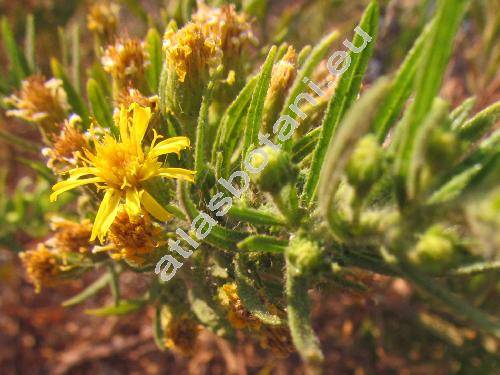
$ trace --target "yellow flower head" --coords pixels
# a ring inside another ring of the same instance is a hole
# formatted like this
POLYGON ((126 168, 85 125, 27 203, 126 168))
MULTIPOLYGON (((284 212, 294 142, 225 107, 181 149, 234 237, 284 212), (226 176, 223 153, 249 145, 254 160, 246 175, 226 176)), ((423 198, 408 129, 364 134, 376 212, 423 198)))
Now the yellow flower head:
POLYGON ((85 219, 80 222, 71 221, 60 218, 53 218, 51 224, 51 229, 55 232, 52 238, 46 242, 47 245, 51 245, 60 253, 86 253, 90 252, 90 246, 89 241, 92 229, 92 224, 89 219, 85 219))
POLYGON ((185 137, 174 137, 155 143, 160 138, 156 134, 148 150, 143 150, 142 143, 151 115, 151 109, 134 103, 127 109, 123 106, 114 120, 121 131, 119 140, 106 133, 102 140, 94 140, 95 151, 85 150, 86 158, 81 157, 86 166, 73 169, 69 171, 69 178, 54 185, 50 200, 55 201, 58 196, 64 192, 83 185, 94 184, 106 192, 97 213, 92 230, 91 241, 98 237, 102 243, 107 233, 124 201, 126 211, 132 216, 140 215, 142 207, 161 222, 169 219, 171 215, 143 188, 143 183, 155 177, 166 177, 194 181, 194 171, 178 168, 164 168, 159 160, 160 156, 170 153, 175 153, 179 156, 180 151, 189 147, 189 139, 185 137))
POLYGON ((168 64, 176 71, 178 82, 185 82, 186 78, 196 82, 206 81, 209 77, 210 69, 215 68, 220 64, 222 56, 222 52, 219 47, 220 41, 216 35, 206 36, 201 25, 194 23, 189 23, 177 32, 169 28, 164 35, 163 46, 168 64))
POLYGON ((190 356, 194 354, 196 347, 197 338, 201 329, 200 325, 186 314, 182 314, 181 316, 174 316, 167 308, 163 308, 161 314, 161 321, 164 334, 164 343, 165 347, 185 356, 190 356))

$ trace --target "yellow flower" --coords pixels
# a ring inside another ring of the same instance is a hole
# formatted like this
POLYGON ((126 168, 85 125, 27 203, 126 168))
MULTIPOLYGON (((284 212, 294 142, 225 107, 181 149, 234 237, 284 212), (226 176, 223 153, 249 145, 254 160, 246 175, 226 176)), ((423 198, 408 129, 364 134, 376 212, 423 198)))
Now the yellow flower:
POLYGON ((50 199, 54 202, 61 193, 83 185, 94 184, 100 189, 105 190, 104 197, 96 215, 90 240, 93 241, 97 236, 102 243, 109 228, 112 224, 124 200, 126 211, 133 216, 139 215, 142 207, 160 221, 165 221, 172 216, 142 187, 143 183, 155 177, 166 177, 186 180, 193 182, 195 172, 180 168, 164 168, 158 158, 163 155, 173 153, 179 154, 181 150, 189 147, 189 139, 185 137, 174 137, 155 143, 159 136, 155 135, 149 150, 143 150, 142 143, 151 115, 150 108, 132 104, 127 111, 123 106, 115 120, 120 131, 120 140, 116 139, 106 133, 101 141, 95 141, 95 154, 86 149, 84 161, 87 165, 85 167, 75 168, 69 171, 69 178, 54 185, 50 199))
POLYGON ((110 40, 115 35, 117 28, 120 8, 116 3, 97 2, 90 7, 87 17, 87 25, 89 30, 104 38, 104 40, 110 40))

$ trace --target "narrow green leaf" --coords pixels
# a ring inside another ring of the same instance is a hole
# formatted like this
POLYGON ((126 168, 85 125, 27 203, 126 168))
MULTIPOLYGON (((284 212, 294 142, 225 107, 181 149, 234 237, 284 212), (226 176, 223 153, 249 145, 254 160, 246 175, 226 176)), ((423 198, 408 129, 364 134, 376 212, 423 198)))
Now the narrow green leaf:
POLYGON ((91 284, 81 292, 69 299, 68 299, 62 303, 62 306, 67 307, 76 305, 82 302, 95 295, 109 284, 111 280, 111 277, 109 273, 106 273, 98 279, 91 284))
POLYGON ((162 68, 162 39, 159 33, 155 28, 150 28, 146 36, 145 47, 149 55, 150 63, 146 70, 146 77, 150 91, 153 93, 157 93, 160 76, 162 68))
POLYGON ((202 174, 207 171, 206 156, 206 152, 205 148, 206 144, 206 134, 208 130, 209 122, 209 108, 211 104, 214 84, 210 82, 207 87, 203 96, 201 105, 199 115, 196 131, 195 160, 194 162, 195 166, 196 176, 196 180, 202 180, 202 174))
POLYGON ((79 94, 81 93, 81 81, 80 77, 81 69, 81 56, 80 51, 81 47, 80 42, 80 30, 78 25, 75 25, 71 30, 71 80, 76 92, 79 94))
POLYGON ((324 359, 320 346, 319 340, 316 336, 312 327, 310 318, 311 310, 308 292, 309 287, 307 278, 298 274, 291 263, 287 259, 286 270, 286 285, 287 307, 288 322, 293 342, 297 350, 306 364, 319 371, 320 366, 324 359))
POLYGON ((152 321, 153 331, 153 336, 155 343, 157 347, 160 351, 164 351, 165 349, 164 338, 164 334, 161 323, 161 306, 156 306, 155 309, 155 313, 152 321))
POLYGON ((457 199, 460 195, 470 183, 475 176, 482 170, 482 165, 477 164, 453 177, 444 185, 438 190, 434 192, 431 196, 428 201, 429 204, 438 204, 450 201, 457 199))
POLYGON ((247 115, 242 157, 243 161, 251 147, 257 144, 259 130, 262 124, 264 105, 265 100, 270 83, 272 70, 275 58, 277 47, 273 46, 269 52, 260 72, 258 81, 254 89, 247 115))
POLYGON ((117 316, 129 314, 134 312, 142 308, 146 304, 146 300, 139 299, 137 300, 121 300, 118 305, 113 305, 95 309, 91 309, 85 310, 85 314, 104 317, 105 316, 117 316))
POLYGON ((106 98, 104 93, 97 81, 91 78, 87 83, 87 94, 93 114, 97 121, 100 125, 106 128, 111 129, 115 128, 114 122, 113 120, 112 109, 110 105, 110 100, 106 98))
POLYGON ((500 272, 500 261, 486 261, 484 262, 479 262, 471 264, 461 266, 448 272, 447 271, 447 275, 458 276, 470 276, 483 273, 490 272, 500 272))
POLYGON ((115 302, 115 306, 119 306, 121 302, 121 295, 119 279, 119 274, 114 264, 112 263, 108 263, 108 273, 110 276, 110 281, 109 286, 115 302))
POLYGON ((1 25, 2 39, 6 54, 8 58, 9 62, 9 69, 13 77, 15 85, 19 86, 20 82, 31 73, 26 58, 22 52, 18 47, 12 31, 6 17, 2 17, 1 21, 1 25))
POLYGON ((214 164, 218 152, 222 153, 223 157, 222 163, 220 163, 220 169, 217 169, 216 174, 217 176, 221 176, 223 171, 229 168, 230 159, 239 138, 237 135, 243 133, 245 124, 245 120, 244 116, 248 107, 248 103, 250 102, 254 88, 258 79, 258 75, 249 80, 238 96, 228 108, 224 114, 217 130, 216 137, 212 151, 212 164, 214 164))
POLYGON ((390 82, 385 78, 381 78, 362 96, 348 112, 339 127, 329 146, 321 172, 321 178, 318 190, 319 206, 326 218, 328 216, 336 191, 351 155, 354 151, 353 145, 364 135, 369 131, 371 126, 381 98, 385 96, 390 88, 390 82))
POLYGON ((466 121, 470 114, 476 103, 476 97, 470 97, 465 100, 451 112, 450 116, 451 126, 451 130, 455 130, 462 126, 466 121))
POLYGON ((444 0, 439 2, 435 20, 429 35, 425 42, 416 77, 416 92, 415 99, 408 110, 400 125, 400 135, 397 139, 397 156, 395 161, 396 187, 399 204, 404 204, 407 199, 410 188, 408 177, 413 150, 415 136, 420 125, 431 108, 434 98, 438 93, 453 46, 453 39, 462 19, 468 0, 444 0))
POLYGON ((82 119, 83 124, 87 128, 89 124, 89 113, 84 101, 82 97, 78 93, 73 86, 63 68, 57 59, 53 58, 51 61, 51 66, 53 75, 58 78, 63 82, 63 87, 66 92, 68 99, 68 101, 72 108, 82 119))
POLYGON ((36 68, 35 53, 35 26, 34 17, 32 13, 27 15, 26 25, 25 48, 25 54, 28 66, 31 72, 35 72, 36 68))
MULTIPOLYGON (((349 52, 351 63, 347 70, 341 75, 335 92, 329 103, 322 125, 320 137, 314 152, 311 166, 301 198, 302 202, 307 205, 311 203, 315 195, 320 176, 320 172, 330 143, 336 132, 338 127, 346 112, 355 100, 359 93, 361 81, 374 48, 378 30, 379 14, 377 2, 372 1, 365 11, 359 25, 372 39, 359 54, 349 52)), ((360 46, 365 42, 362 36, 356 33, 353 43, 356 46, 360 46)))
POLYGON ((288 242, 270 236, 260 235, 253 235, 238 243, 237 247, 241 250, 250 251, 260 252, 275 253, 283 253, 288 245, 288 242))
POLYGON ((240 221, 245 221, 251 224, 256 225, 276 225, 281 226, 285 224, 284 220, 280 217, 268 212, 262 210, 250 208, 251 207, 237 206, 233 205, 228 211, 227 216, 233 219, 240 221))
POLYGON ((431 21, 424 29, 416 41, 398 70, 392 82, 391 90, 387 96, 380 104, 380 109, 374 121, 374 130, 380 143, 384 142, 391 127, 402 111, 405 103, 409 97, 413 87, 414 79, 418 62, 421 57, 423 51, 423 47, 426 42, 432 28, 433 23, 431 21))
MULTIPOLYGON (((293 104, 299 94, 306 91, 306 84, 303 80, 310 77, 325 56, 335 40, 337 39, 339 35, 338 31, 333 31, 322 39, 310 52, 304 62, 303 65, 294 81, 292 86, 289 91, 289 94, 285 102, 283 109, 282 114, 286 114, 289 110, 289 106, 293 104)), ((284 148, 290 150, 292 143, 292 136, 290 139, 284 142, 284 148)), ((290 116, 295 117, 294 112, 290 116)))
POLYGON ((459 135, 460 137, 470 142, 474 142, 478 140, 483 136, 499 121, 500 117, 500 101, 497 101, 488 107, 478 113, 472 118, 464 123, 463 126, 458 127, 459 135))

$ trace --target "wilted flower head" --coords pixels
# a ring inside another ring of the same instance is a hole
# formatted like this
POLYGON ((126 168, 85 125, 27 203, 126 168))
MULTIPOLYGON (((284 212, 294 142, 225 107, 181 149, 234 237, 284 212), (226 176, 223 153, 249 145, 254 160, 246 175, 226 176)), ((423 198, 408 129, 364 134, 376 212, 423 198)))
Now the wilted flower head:
POLYGON ((114 245, 117 251, 112 254, 112 257, 117 260, 125 260, 130 263, 138 265, 142 265, 147 257, 159 246, 160 242, 161 229, 152 222, 148 214, 144 213, 140 215, 130 216, 127 212, 123 210, 119 212, 110 228, 109 238, 114 245))
POLYGON ((193 354, 196 348, 196 342, 201 329, 198 323, 186 315, 179 316, 175 316, 165 307, 162 311, 161 318, 164 335, 164 341, 165 347, 173 350, 185 356, 189 356, 193 354))
POLYGON ((90 8, 87 17, 87 25, 89 30, 93 32, 106 41, 110 41, 115 34, 117 29, 119 12, 120 8, 118 4, 106 2, 95 2, 90 8))
POLYGON ((37 293, 41 291, 42 286, 54 286, 61 282, 60 278, 62 262, 61 257, 55 252, 51 251, 43 244, 39 244, 35 250, 31 250, 20 253, 20 257, 31 281, 34 285, 37 293))
POLYGON ((4 100, 6 103, 16 108, 6 111, 8 116, 21 118, 27 121, 35 123, 40 126, 42 133, 49 139, 58 132, 58 125, 64 121, 70 108, 67 99, 67 95, 63 88, 61 79, 51 79, 47 81, 42 75, 33 75, 22 81, 20 90, 4 100))
POLYGON ((101 60, 103 67, 106 72, 110 73, 113 78, 120 89, 130 86, 131 83, 136 83, 141 82, 144 77, 144 72, 146 68, 150 64, 149 55, 146 50, 143 43, 139 40, 135 39, 120 39, 113 45, 107 47, 101 60))
POLYGON ((72 115, 69 120, 65 120, 59 135, 54 135, 51 147, 46 148, 42 150, 43 154, 48 157, 48 161, 47 165, 51 168, 57 171, 63 170, 70 166, 76 166, 78 155, 83 154, 84 149, 88 148, 89 135, 80 131, 75 124, 81 122, 80 116, 72 115))
POLYGON ((234 4, 226 5, 219 8, 213 8, 207 5, 202 1, 198 1, 198 10, 192 16, 192 21, 203 26, 203 31, 206 36, 212 36, 220 41, 220 47, 224 55, 224 66, 233 66, 231 59, 240 58, 244 49, 257 43, 257 39, 254 36, 249 18, 245 13, 237 13, 234 4))
POLYGON ((85 219, 79 222, 76 222, 60 218, 53 218, 51 224, 51 228, 54 232, 53 237, 46 243, 50 245, 60 253, 87 253, 90 249, 89 241, 90 239, 92 228, 91 220, 85 219))
POLYGON ((233 283, 227 283, 220 288, 219 299, 221 300, 221 304, 229 308, 227 317, 232 326, 237 329, 249 328, 254 330, 260 328, 261 322, 251 314, 244 306, 237 292, 237 286, 233 283))
POLYGON ((185 137, 174 137, 155 143, 160 137, 156 135, 148 149, 144 150, 142 144, 151 116, 151 109, 134 104, 127 109, 123 106, 115 118, 115 122, 120 131, 120 140, 116 139, 109 134, 105 134, 102 140, 94 139, 95 151, 85 150, 85 158, 81 157, 86 167, 75 168, 69 171, 69 178, 54 185, 51 200, 55 200, 62 193, 82 185, 95 184, 99 190, 106 190, 95 219, 91 237, 91 242, 98 236, 102 243, 108 231, 118 213, 123 200, 127 211, 132 216, 139 215, 143 208, 160 221, 168 220, 172 216, 145 190, 143 183, 155 177, 166 177, 194 181, 194 171, 178 168, 164 168, 162 162, 158 160, 161 156, 170 153, 175 153, 179 155, 180 151, 189 147, 189 139, 185 137))

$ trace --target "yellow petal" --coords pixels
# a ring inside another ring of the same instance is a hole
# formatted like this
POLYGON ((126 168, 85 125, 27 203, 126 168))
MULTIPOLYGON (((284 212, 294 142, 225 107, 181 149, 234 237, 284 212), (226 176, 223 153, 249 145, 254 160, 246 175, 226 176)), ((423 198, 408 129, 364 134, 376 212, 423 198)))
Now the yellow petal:
POLYGON ((94 241, 96 237, 99 237, 100 242, 102 243, 109 228, 113 222, 118 212, 120 200, 120 195, 112 190, 107 190, 97 212, 95 220, 93 226, 90 241, 94 241))
POLYGON ((153 156, 158 157, 158 156, 170 153, 176 153, 178 156, 180 151, 190 146, 189 138, 185 137, 173 137, 162 141, 155 145, 149 153, 153 153, 153 156))
POLYGON ((167 221, 173 216, 163 208, 147 191, 144 191, 141 197, 141 202, 145 209, 153 216, 160 221, 167 221))
POLYGON ((128 140, 128 112, 126 108, 122 105, 120 109, 119 120, 119 125, 120 135, 122 142, 124 142, 128 140))
POLYGON ((143 107, 137 104, 138 103, 134 103, 130 106, 133 110, 133 120, 132 131, 134 135, 136 144, 140 147, 142 141, 148 126, 151 116, 151 109, 148 107, 143 107))
POLYGON ((197 173, 194 171, 181 168, 160 168, 159 171, 158 176, 159 176, 178 179, 194 182, 194 175, 197 173))
POLYGON ((92 177, 94 178, 80 179, 70 179, 60 182, 56 184, 52 187, 53 192, 50 196, 50 201, 55 201, 60 194, 67 191, 83 185, 94 183, 103 182, 103 179, 99 177, 92 177))
POLYGON ((69 174, 72 179, 74 178, 78 178, 83 176, 93 174, 91 175, 96 175, 99 171, 97 168, 93 167, 83 167, 79 168, 75 168, 68 171, 69 174))
POLYGON ((126 192, 126 204, 125 209, 126 207, 127 213, 131 216, 136 216, 140 214, 141 212, 141 205, 140 198, 142 194, 140 193, 135 189, 128 189, 126 192))

